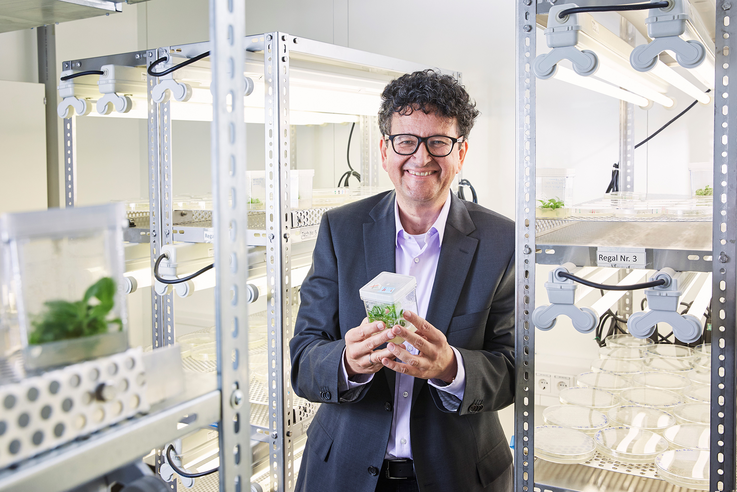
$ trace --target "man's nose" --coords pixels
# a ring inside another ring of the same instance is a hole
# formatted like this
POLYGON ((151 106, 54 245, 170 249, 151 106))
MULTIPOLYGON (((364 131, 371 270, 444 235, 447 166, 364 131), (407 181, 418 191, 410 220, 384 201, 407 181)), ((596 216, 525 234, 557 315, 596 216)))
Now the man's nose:
POLYGON ((433 158, 431 154, 429 154, 425 141, 420 143, 420 144, 417 150, 413 155, 414 160, 422 165, 425 165, 432 161, 433 158))

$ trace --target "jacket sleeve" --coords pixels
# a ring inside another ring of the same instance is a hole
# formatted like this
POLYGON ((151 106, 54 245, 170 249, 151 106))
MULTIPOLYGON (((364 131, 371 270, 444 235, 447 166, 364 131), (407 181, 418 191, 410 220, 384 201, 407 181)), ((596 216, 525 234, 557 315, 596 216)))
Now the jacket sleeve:
POLYGON ((342 376, 341 371, 341 360, 345 346, 339 322, 339 307, 340 295, 338 283, 338 266, 330 223, 329 214, 324 214, 313 254, 313 264, 301 286, 301 303, 295 324, 294 335, 290 342, 292 386, 296 394, 310 401, 324 403, 354 402, 359 401, 370 387, 371 383, 339 394, 339 380, 342 376))

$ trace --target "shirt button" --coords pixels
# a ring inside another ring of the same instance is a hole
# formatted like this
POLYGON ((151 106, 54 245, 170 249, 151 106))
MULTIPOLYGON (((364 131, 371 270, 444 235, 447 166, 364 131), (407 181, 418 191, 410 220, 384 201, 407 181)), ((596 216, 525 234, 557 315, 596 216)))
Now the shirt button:
POLYGON ((385 410, 388 411, 392 411, 392 404, 390 402, 386 402, 385 405, 385 410))
POLYGON ((416 257, 414 260, 415 263, 419 263, 420 260, 419 257, 416 257))
POLYGON ((406 398, 410 395, 409 394, 406 390, 404 393, 403 391, 403 397, 406 398))
POLYGON ((402 438, 400 441, 401 444, 404 445, 407 443, 406 439, 402 438))

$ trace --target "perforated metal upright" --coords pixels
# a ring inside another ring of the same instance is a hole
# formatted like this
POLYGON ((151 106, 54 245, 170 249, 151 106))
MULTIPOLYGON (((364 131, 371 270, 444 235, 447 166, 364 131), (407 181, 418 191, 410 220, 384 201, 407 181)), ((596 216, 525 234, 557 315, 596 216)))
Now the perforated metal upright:
MULTIPOLYGON (((729 91, 729 81, 737 79, 737 62, 730 42, 737 36, 731 14, 734 5, 728 0, 716 0, 716 65, 714 99, 714 163, 713 248, 712 347, 710 486, 712 492, 735 491, 737 484, 737 451, 736 446, 737 415, 735 382, 737 375, 737 359, 735 355, 737 322, 737 154, 734 148, 737 141, 737 124, 730 120, 730 115, 737 115, 737 104, 729 91)), ((533 287, 535 283, 535 211, 535 78, 530 69, 536 55, 536 18, 538 6, 548 8, 550 4, 532 0, 517 0, 516 24, 517 96, 516 142, 517 146, 517 271, 516 352, 517 374, 515 410, 515 491, 529 492, 535 489, 555 492, 569 489, 535 483, 533 465, 534 457, 534 327, 528 318, 535 306, 533 287)), ((620 176, 624 178, 622 189, 628 190, 626 176, 632 176, 631 156, 625 155, 624 167, 620 167, 620 176)), ((628 129, 630 115, 625 112, 622 139, 631 144, 631 134, 628 129)), ((596 5, 597 0, 577 0, 576 5, 596 5)), ((617 3, 626 4, 634 1, 626 0, 617 3)))

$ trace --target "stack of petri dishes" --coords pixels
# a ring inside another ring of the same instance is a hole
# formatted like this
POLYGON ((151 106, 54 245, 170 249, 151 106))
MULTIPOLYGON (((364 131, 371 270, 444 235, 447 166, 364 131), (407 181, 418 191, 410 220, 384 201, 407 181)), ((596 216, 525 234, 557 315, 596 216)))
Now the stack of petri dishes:
POLYGON ((598 431, 608 426, 609 420, 603 412, 590 408, 574 405, 556 405, 545 408, 543 412, 544 422, 548 425, 556 426, 573 429, 592 435, 598 431))
POLYGON ((634 427, 620 426, 622 427, 610 427, 597 432, 594 439, 598 451, 619 461, 635 463, 645 463, 652 462, 658 454, 662 453, 668 449, 668 441, 661 436, 650 431, 634 427))
POLYGON ((696 423, 709 425, 710 421, 710 404, 706 403, 687 403, 673 410, 673 413, 679 423, 696 423))
POLYGON ((673 409, 681 406, 684 402, 682 397, 673 391, 651 388, 633 388, 620 393, 621 400, 627 404, 665 409, 673 409))
POLYGON ((710 442, 710 429, 708 425, 704 424, 685 423, 672 426, 664 431, 663 435, 673 448, 681 449, 681 448, 704 449, 708 450, 710 442))
POLYGON ((619 424, 623 426, 634 428, 638 428, 660 434, 677 423, 675 416, 668 412, 662 409, 632 405, 624 405, 609 409, 608 416, 613 425, 619 424))
POLYGON ((591 370, 595 372, 606 372, 616 374, 623 376, 630 376, 643 371, 643 361, 631 361, 619 359, 614 359, 608 358, 606 359, 602 359, 594 360, 591 365, 591 370))
POLYGON ((593 438, 580 431, 574 429, 557 426, 539 426, 535 428, 535 441, 534 452, 537 457, 551 462, 565 464, 571 464, 582 463, 590 459, 595 453, 596 449, 593 438))
POLYGON ((634 385, 643 387, 681 392, 688 387, 693 383, 687 377, 676 374, 672 374, 660 371, 648 371, 633 375, 632 380, 634 385))
POLYGON ((655 344, 657 345, 648 346, 647 351, 649 358, 643 364, 646 371, 662 371, 679 373, 693 370, 695 363, 694 351, 689 347, 671 344, 655 344))
POLYGON ((577 386, 582 387, 587 387, 599 389, 617 394, 622 391, 633 387, 633 383, 630 379, 613 373, 603 372, 586 372, 577 375, 575 379, 577 386))
POLYGON ((573 387, 562 390, 559 395, 560 402, 564 404, 581 406, 599 410, 612 408, 618 405, 621 399, 618 396, 611 392, 595 388, 585 387, 573 387))
POLYGON ((711 393, 711 385, 693 385, 682 391, 688 402, 707 403, 707 405, 710 401, 711 393))
POLYGON ((628 334, 619 334, 610 336, 605 339, 605 343, 606 347, 647 347, 654 344, 653 340, 648 338, 638 338, 628 334))
POLYGON ((709 479, 710 451, 701 449, 680 449, 663 452, 656 457, 655 462, 659 476, 664 480, 674 485, 681 487, 699 490, 709 490, 709 479))

